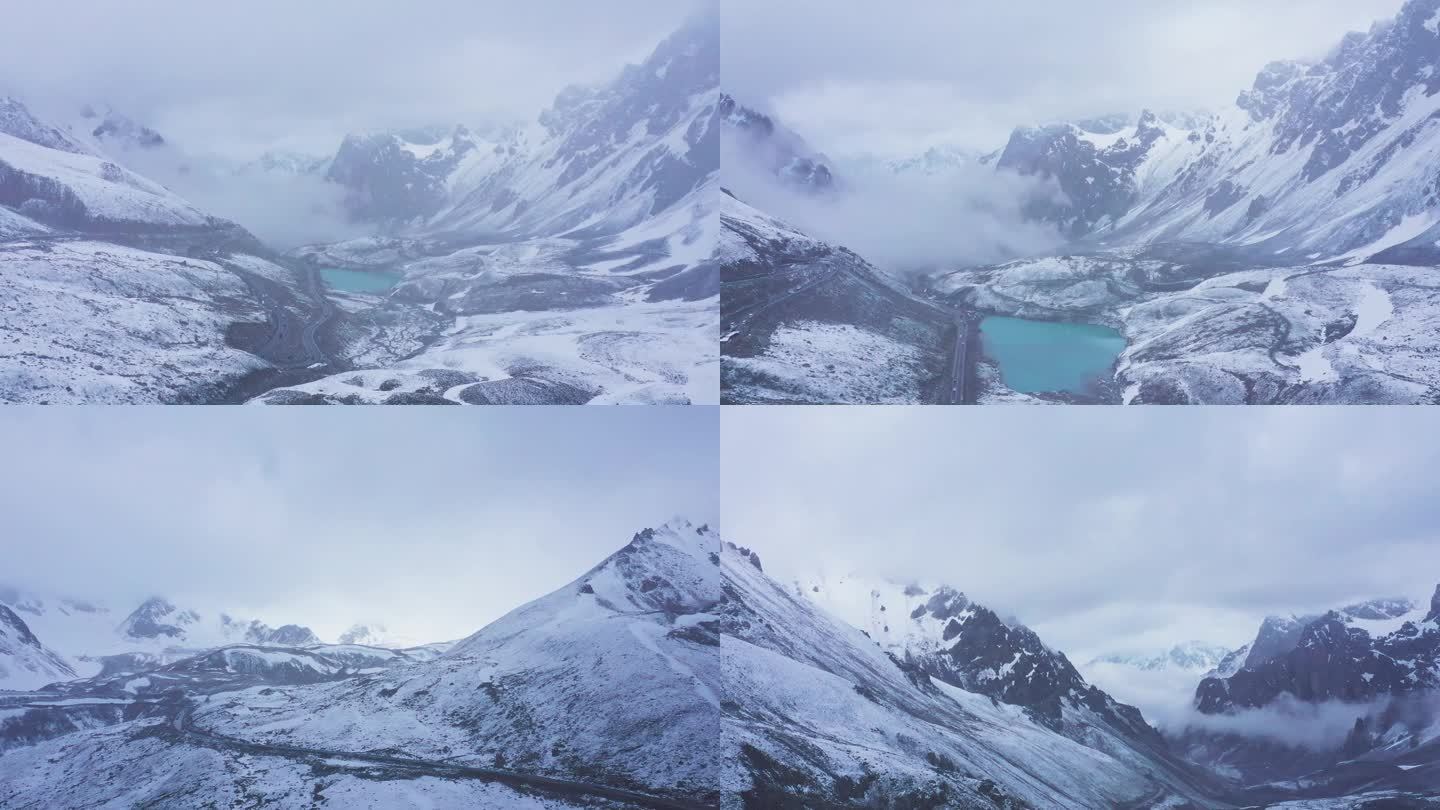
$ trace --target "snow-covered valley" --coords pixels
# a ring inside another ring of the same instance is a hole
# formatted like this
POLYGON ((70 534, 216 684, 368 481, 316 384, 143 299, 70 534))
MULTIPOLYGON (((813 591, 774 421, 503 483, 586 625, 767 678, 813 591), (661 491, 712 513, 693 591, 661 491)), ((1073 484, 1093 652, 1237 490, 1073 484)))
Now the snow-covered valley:
POLYGON ((718 22, 702 13, 666 39, 643 61, 603 84, 563 91, 535 123, 506 132, 381 132, 347 137, 333 158, 311 160, 272 154, 232 170, 236 182, 270 177, 281 195, 290 176, 335 191, 360 238, 283 250, 265 245, 239 225, 210 215, 143 173, 152 168, 188 177, 187 156, 158 134, 114 112, 47 121, 18 99, 0 100, 0 325, 11 339, 0 345, 0 400, 21 403, 197 403, 201 402, 443 404, 711 403, 718 400, 717 146, 714 127, 719 81, 718 22), (368 291, 338 289, 321 271, 340 270, 397 279, 368 291))
MULTIPOLYGON (((916 347, 912 327, 898 345, 876 345, 885 334, 866 324, 855 292, 777 286, 771 297, 753 300, 757 264, 776 274, 797 272, 799 261, 776 250, 727 277, 726 299, 779 308, 751 324, 726 325, 725 360, 737 373, 724 381, 727 397, 754 399, 757 372, 782 380, 807 402, 1102 402, 1116 404, 1432 404, 1440 400, 1432 274, 1440 262, 1440 203, 1433 166, 1440 151, 1440 35, 1430 23, 1440 12, 1438 0, 1408 0, 1394 17, 1346 37, 1322 59, 1272 63, 1233 103, 1215 113, 1126 115, 1018 128, 995 153, 971 160, 1012 185, 1025 222, 1051 228, 1061 248, 1016 249, 1013 261, 996 264, 949 262, 928 269, 919 285, 908 268, 877 269, 941 312, 932 319, 943 328, 995 316, 1109 327, 1122 333, 1129 346, 1112 368, 1096 376, 1090 390, 1018 393, 1005 385, 1003 359, 978 336, 953 335, 916 347), (842 386, 870 356, 874 377, 853 393, 842 386), (751 343, 771 344, 773 334, 782 338, 760 362, 751 343)), ((724 122, 735 137, 726 152, 727 184, 766 216, 805 213, 812 222, 864 204, 867 187, 774 118, 732 102, 724 122)), ((885 222, 888 199, 876 198, 873 220, 885 222)), ((839 250, 846 236, 831 229, 826 238, 839 250)), ((729 225, 722 240, 744 241, 729 225)), ((954 211, 961 222, 976 212, 954 211)))

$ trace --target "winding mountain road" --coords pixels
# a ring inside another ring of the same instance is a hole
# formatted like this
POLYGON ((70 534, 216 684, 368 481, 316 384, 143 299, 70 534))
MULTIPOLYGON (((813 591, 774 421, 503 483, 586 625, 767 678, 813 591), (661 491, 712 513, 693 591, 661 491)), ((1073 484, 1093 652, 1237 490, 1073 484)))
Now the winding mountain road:
POLYGON ((194 727, 190 721, 190 708, 186 707, 177 712, 171 722, 172 729, 179 736, 210 747, 217 747, 249 754, 304 759, 318 758, 348 760, 371 763, 389 768, 445 778, 483 780, 540 790, 562 796, 603 798, 657 810, 713 810, 714 806, 698 802, 660 797, 619 788, 497 769, 458 765, 452 763, 385 755, 341 751, 245 741, 194 727))

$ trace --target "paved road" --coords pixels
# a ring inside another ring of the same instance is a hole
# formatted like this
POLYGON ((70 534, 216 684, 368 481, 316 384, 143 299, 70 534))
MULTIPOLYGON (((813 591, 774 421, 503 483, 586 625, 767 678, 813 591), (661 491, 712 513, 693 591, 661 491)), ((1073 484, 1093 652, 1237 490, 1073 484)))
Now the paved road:
POLYGON ((951 363, 947 377, 943 383, 938 404, 951 405, 975 405, 977 394, 973 382, 975 365, 978 360, 978 347, 974 345, 977 341, 978 326, 973 318, 962 314, 956 318, 956 339, 951 356, 951 363))
POLYGON ((349 752, 250 742, 195 728, 189 721, 190 708, 179 710, 172 721, 173 729, 182 736, 195 739, 211 745, 252 754, 311 759, 316 757, 367 762, 433 776, 491 781, 541 790, 565 796, 589 796, 630 803, 637 806, 659 810, 713 810, 714 806, 688 800, 663 798, 624 789, 503 770, 456 765, 452 763, 373 754, 349 752))
POLYGON ((335 314, 335 306, 326 294, 323 282, 319 270, 313 267, 306 267, 303 271, 302 283, 306 292, 316 304, 316 310, 304 327, 302 333, 302 346, 306 354, 312 359, 311 363, 329 363, 330 359, 320 349, 317 338, 318 332, 335 314))

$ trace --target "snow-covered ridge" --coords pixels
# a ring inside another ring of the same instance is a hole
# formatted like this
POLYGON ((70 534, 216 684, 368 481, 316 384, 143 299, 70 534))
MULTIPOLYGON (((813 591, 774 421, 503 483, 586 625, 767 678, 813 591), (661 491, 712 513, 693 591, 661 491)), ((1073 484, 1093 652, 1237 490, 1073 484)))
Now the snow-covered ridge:
MULTIPOLYGON (((981 684, 959 684, 931 666, 935 656, 887 650, 864 629, 910 600, 937 622, 968 615, 973 620, 988 613, 951 590, 936 589, 929 597, 861 585, 831 601, 841 609, 865 615, 861 628, 848 624, 815 602, 812 589, 779 583, 765 574, 757 552, 728 545, 720 557, 726 595, 721 652, 727 703, 723 720, 729 756, 724 783, 744 800, 765 807, 790 801, 843 802, 853 789, 853 773, 866 774, 859 794, 884 807, 922 794, 946 807, 1004 806, 1019 799, 1034 807, 1083 808, 1200 798, 1211 788, 1204 777, 1170 757, 1158 737, 1135 715, 1132 725, 1099 690, 1065 703, 1057 723, 1029 706, 992 697, 981 684)), ((906 635, 928 646, 929 630, 906 635)))
POLYGON ((1059 222, 1076 237, 1089 236, 1110 245, 1183 241, 1246 246, 1276 257, 1372 257, 1404 244, 1432 249, 1440 235, 1436 191, 1429 171, 1440 151, 1440 36, 1426 24, 1440 12, 1437 0, 1409 0, 1394 20, 1348 37, 1326 59, 1318 63, 1278 62, 1267 67, 1233 106, 1204 119, 1177 120, 1177 128, 1148 113, 1136 128, 1092 134, 1072 124, 1018 131, 997 166, 1056 177, 1069 199, 1036 215, 1059 222))

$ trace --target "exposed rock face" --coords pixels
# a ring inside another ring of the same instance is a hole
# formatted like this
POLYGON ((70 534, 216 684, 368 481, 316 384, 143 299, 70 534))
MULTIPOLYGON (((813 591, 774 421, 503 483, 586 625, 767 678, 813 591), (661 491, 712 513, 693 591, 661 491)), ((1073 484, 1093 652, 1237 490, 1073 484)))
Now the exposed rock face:
POLYGON ((1434 607, 1399 599, 1380 599, 1334 610, 1320 616, 1266 619, 1242 668, 1232 672, 1217 671, 1202 681, 1195 693, 1195 708, 1217 722, 1198 724, 1176 738, 1193 760, 1230 772, 1253 789, 1253 800, 1275 800, 1287 794, 1314 797, 1340 796, 1363 785, 1377 791, 1387 780, 1377 781, 1377 773, 1390 774, 1389 786, 1407 792, 1427 783, 1424 774, 1412 774, 1411 763, 1432 761, 1434 745, 1426 729, 1438 721, 1433 697, 1440 686, 1440 626, 1435 622, 1434 607), (1290 722, 1301 723, 1319 711, 1353 715, 1355 724, 1344 737, 1297 739, 1234 730, 1251 728, 1246 721, 1277 729, 1290 722), (1280 785, 1303 774, 1304 781, 1282 789, 1280 785))
POLYGON ((1188 800, 1205 807, 1204 795, 1216 786, 1172 755, 1161 738, 1131 709, 1085 683, 1061 655, 1047 649, 1032 632, 976 604, 954 588, 871 582, 861 577, 821 578, 780 585, 753 564, 753 551, 729 544, 720 556, 726 600, 722 607, 722 669, 727 675, 722 703, 727 782, 738 785, 740 804, 759 807, 1123 807, 1133 801, 1188 800))
POLYGON ((1116 221, 1126 214, 1138 200, 1137 173, 1158 144, 1168 138, 1179 137, 1179 133, 1165 126, 1154 113, 1146 111, 1134 127, 1113 137, 1096 137, 1104 133, 1089 133, 1077 126, 1065 124, 1017 130, 996 163, 997 168, 1054 179, 1064 196, 1057 200, 1038 199, 1030 204, 1029 214, 1034 218, 1056 223, 1067 236, 1078 238, 1088 235, 1104 220, 1116 221))
POLYGON ((352 217, 361 221, 398 224, 422 220, 438 212, 448 199, 448 179, 466 156, 482 146, 467 129, 460 127, 448 136, 432 144, 411 144, 400 135, 389 133, 347 136, 329 167, 326 179, 347 188, 347 207, 352 217))

